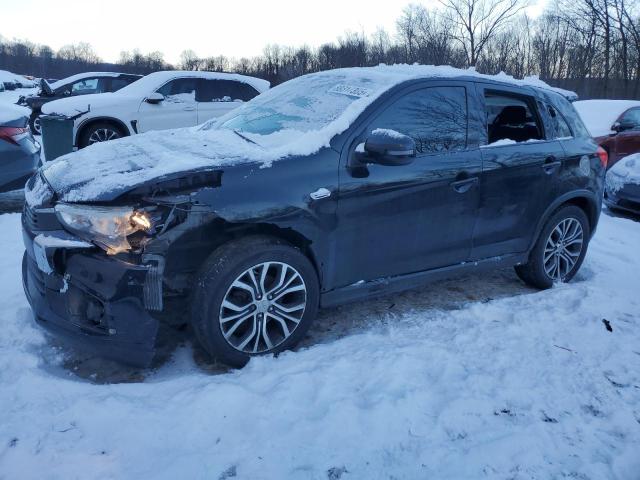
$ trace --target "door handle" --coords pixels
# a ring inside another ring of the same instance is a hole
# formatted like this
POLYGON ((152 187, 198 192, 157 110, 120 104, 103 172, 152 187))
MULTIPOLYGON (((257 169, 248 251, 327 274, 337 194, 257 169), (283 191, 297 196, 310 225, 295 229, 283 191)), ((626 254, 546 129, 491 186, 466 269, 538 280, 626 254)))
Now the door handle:
POLYGON ((471 177, 460 180, 455 181, 449 184, 456 192, 460 193, 464 193, 468 191, 472 186, 478 182, 478 177, 471 177))
POLYGON ((557 160, 555 156, 550 156, 545 159, 545 160, 542 166, 543 169, 546 174, 551 174, 560 166, 562 162, 557 160))
POLYGON ((195 111, 196 109, 196 107, 192 106, 186 106, 182 109, 185 111, 195 111))

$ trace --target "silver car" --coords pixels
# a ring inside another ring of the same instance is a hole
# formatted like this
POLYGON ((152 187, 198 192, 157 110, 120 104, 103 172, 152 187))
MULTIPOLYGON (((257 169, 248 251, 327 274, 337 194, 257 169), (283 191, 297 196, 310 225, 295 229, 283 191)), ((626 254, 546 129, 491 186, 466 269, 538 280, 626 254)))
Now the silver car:
POLYGON ((40 145, 34 138, 28 126, 28 113, 25 109, 11 105, 2 105, 0 109, 0 192, 15 190, 23 187, 27 179, 33 174, 40 164, 40 145))

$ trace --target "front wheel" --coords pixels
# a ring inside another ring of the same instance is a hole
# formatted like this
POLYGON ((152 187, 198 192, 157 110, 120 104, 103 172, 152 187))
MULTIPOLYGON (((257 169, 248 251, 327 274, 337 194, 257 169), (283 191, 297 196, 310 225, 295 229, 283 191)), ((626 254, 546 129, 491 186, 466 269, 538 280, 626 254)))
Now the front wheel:
POLYGON ((123 137, 124 135, 120 128, 110 123, 102 122, 89 126, 83 133, 80 138, 79 147, 82 148, 86 147, 95 143, 99 143, 123 137))
POLYGON ((196 337, 205 350, 213 357, 228 365, 241 368, 252 356, 278 353, 293 347, 301 340, 317 314, 319 295, 318 277, 312 264, 298 249, 277 238, 262 236, 254 236, 231 242, 217 249, 203 266, 196 280, 192 308, 192 324, 196 337))
POLYGON ((532 286, 543 289, 549 288, 556 282, 569 282, 578 271, 585 257, 590 237, 590 226, 586 215, 582 209, 576 206, 568 205, 561 208, 549 218, 542 230, 538 239, 531 252, 527 263, 516 267, 516 273, 526 283, 532 286))

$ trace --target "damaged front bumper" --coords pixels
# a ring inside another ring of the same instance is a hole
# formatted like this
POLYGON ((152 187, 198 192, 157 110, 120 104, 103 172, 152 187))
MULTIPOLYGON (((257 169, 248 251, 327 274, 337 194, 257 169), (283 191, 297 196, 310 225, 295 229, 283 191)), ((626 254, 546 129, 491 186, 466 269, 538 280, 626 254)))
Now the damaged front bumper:
POLYGON ((163 258, 156 255, 140 259, 142 263, 137 263, 106 254, 91 244, 82 241, 59 229, 40 230, 38 225, 43 226, 53 219, 47 219, 48 212, 30 212, 26 207, 22 217, 23 237, 26 250, 23 259, 23 286, 37 322, 52 333, 90 351, 94 354, 137 366, 148 366, 154 358, 159 322, 149 312, 162 309, 162 276, 163 258))

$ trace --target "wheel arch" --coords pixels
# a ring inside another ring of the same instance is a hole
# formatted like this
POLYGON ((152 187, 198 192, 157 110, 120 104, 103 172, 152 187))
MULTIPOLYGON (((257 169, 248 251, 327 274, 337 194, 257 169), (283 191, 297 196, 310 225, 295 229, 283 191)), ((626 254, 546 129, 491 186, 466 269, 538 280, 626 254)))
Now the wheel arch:
POLYGON ((107 116, 100 116, 98 117, 93 117, 82 122, 78 127, 76 132, 75 141, 75 145, 79 147, 80 140, 85 132, 89 128, 97 123, 110 123, 118 127, 124 134, 124 136, 130 136, 131 133, 125 122, 116 118, 107 116))
POLYGON ((555 200, 546 210, 539 221, 529 246, 529 251, 533 248, 547 220, 560 208, 567 205, 573 205, 582 209, 585 213, 589 221, 590 235, 593 236, 598 222, 601 208, 595 194, 587 190, 583 190, 566 193, 555 200))

